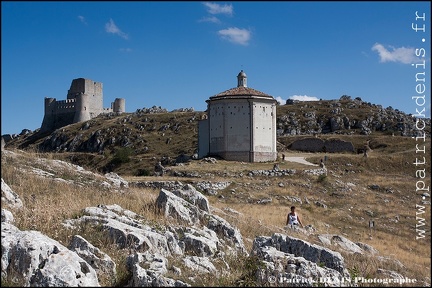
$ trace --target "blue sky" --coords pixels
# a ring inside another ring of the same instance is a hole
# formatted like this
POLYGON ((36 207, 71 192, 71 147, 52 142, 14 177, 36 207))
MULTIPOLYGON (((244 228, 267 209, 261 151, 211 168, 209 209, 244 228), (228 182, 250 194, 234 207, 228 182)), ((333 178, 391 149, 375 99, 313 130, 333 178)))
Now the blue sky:
POLYGON ((27 2, 1 1, 1 135, 19 133, 24 129, 34 130, 40 127, 44 113, 44 96, 64 100, 74 78, 86 78, 103 83, 104 107, 108 108, 115 98, 126 98, 126 112, 133 112, 142 107, 161 106, 169 110, 192 107, 198 111, 205 111, 208 97, 237 86, 236 77, 242 68, 248 76, 248 86, 271 95, 285 103, 286 99, 338 99, 345 94, 369 102, 415 114, 417 108, 427 107, 426 117, 430 117, 430 24, 431 10, 428 2, 196 2, 27 2), (416 93, 416 73, 424 71, 426 75, 426 92, 421 94, 416 93), (417 106, 411 96, 426 95, 427 104, 422 107, 417 106), (425 24, 425 32, 412 29, 413 21, 420 27, 425 24), (416 18, 416 10, 421 17, 425 12, 426 22, 416 18))

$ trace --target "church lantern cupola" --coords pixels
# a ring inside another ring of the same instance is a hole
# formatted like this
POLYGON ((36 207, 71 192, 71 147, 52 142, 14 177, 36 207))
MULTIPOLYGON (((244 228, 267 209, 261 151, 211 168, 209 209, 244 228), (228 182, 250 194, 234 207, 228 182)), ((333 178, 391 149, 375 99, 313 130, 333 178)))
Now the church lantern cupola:
POLYGON ((238 83, 237 87, 247 87, 247 77, 244 71, 242 69, 241 72, 237 75, 238 83))

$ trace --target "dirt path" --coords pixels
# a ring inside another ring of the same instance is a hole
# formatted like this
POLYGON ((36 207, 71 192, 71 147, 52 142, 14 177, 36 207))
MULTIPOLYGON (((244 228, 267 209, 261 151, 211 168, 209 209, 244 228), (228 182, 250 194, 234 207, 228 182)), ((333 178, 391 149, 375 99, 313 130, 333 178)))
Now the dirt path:
POLYGON ((288 157, 290 156, 286 157, 285 158, 286 161, 295 162, 307 165, 315 166, 319 166, 319 165, 309 162, 305 160, 305 157, 288 157))

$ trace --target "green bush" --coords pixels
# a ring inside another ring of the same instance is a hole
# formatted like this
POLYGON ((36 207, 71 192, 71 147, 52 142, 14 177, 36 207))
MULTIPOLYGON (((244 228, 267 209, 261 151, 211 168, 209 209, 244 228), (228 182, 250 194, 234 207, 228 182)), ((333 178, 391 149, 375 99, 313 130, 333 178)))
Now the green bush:
POLYGON ((133 151, 131 148, 127 147, 122 147, 124 148, 118 148, 115 153, 112 160, 110 162, 112 165, 117 166, 121 164, 128 163, 130 160, 130 156, 132 155, 133 151))
POLYGON ((140 168, 135 175, 138 176, 150 176, 151 174, 151 172, 147 169, 142 169, 140 168))
POLYGON ((323 174, 319 175, 317 180, 319 183, 323 183, 327 181, 327 176, 328 175, 323 174))

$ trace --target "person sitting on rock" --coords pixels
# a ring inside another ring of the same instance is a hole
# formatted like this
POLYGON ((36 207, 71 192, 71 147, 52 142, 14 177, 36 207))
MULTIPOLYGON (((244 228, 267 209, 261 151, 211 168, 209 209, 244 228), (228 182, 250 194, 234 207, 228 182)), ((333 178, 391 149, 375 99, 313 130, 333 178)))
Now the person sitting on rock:
POLYGON ((291 227, 295 227, 299 225, 302 227, 303 227, 303 225, 298 214, 295 211, 296 206, 292 206, 291 209, 290 213, 288 213, 287 218, 286 226, 287 225, 289 225, 291 227))

